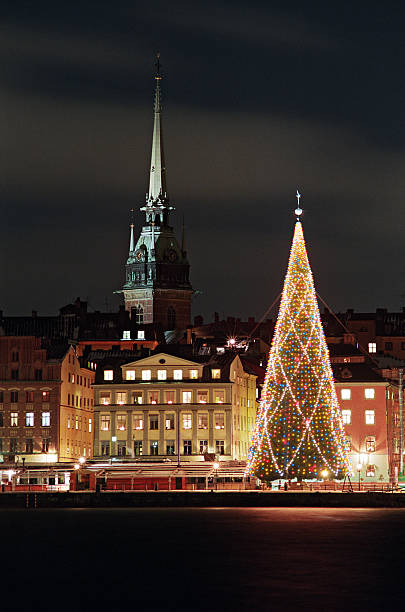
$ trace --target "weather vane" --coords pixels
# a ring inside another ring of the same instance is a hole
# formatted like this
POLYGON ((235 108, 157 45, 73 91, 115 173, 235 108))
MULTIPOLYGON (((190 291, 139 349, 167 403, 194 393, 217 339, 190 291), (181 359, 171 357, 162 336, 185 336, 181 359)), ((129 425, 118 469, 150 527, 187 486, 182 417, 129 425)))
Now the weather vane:
POLYGON ((296 195, 297 199, 297 207, 294 212, 296 214, 298 221, 301 214, 302 214, 302 210, 300 206, 300 201, 301 195, 297 189, 296 195))

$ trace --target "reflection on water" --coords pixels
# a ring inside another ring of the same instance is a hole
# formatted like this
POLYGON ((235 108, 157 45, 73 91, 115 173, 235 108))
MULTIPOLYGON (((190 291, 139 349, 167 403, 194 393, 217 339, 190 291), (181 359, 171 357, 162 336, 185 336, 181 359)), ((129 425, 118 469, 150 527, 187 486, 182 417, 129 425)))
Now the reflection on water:
POLYGON ((81 602, 80 607, 87 610, 122 610, 129 606, 138 610, 191 611, 242 610, 308 610, 321 611, 382 610, 391 605, 404 606, 404 587, 405 509, 232 509, 210 508, 206 509, 113 509, 1 511, 2 539, 2 577, 8 593, 16 593, 21 606, 24 599, 39 610, 75 609, 74 602, 81 602))

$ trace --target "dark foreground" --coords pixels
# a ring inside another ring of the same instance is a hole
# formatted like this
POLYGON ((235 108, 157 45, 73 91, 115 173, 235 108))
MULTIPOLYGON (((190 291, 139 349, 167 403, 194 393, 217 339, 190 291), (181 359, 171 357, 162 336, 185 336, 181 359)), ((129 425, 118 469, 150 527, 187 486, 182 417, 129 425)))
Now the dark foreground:
POLYGON ((2 606, 4 610, 92 610, 215 611, 276 610, 349 611, 403 609, 405 598, 403 552, 405 548, 405 510, 298 508, 248 509, 244 508, 176 509, 140 508, 134 509, 75 509, 1 510, 2 606))

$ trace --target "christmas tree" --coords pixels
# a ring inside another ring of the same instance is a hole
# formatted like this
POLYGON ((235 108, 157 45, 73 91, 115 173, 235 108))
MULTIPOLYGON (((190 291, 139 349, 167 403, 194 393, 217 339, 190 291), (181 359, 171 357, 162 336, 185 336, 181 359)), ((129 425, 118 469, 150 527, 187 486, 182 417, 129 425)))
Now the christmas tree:
POLYGON ((261 400, 256 420, 256 426, 246 472, 253 473, 262 480, 287 479, 311 479, 325 477, 340 479, 349 471, 348 457, 345 445, 343 424, 336 394, 328 350, 321 322, 310 265, 308 260, 300 217, 299 195, 297 191, 298 202, 297 219, 275 332, 272 342, 261 400))

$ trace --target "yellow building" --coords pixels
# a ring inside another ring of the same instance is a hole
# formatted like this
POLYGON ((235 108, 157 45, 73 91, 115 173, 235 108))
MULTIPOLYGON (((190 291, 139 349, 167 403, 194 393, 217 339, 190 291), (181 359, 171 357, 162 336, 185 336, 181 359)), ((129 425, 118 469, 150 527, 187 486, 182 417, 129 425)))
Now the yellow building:
POLYGON ((209 455, 231 459, 246 460, 254 428, 256 409, 256 376, 246 371, 238 355, 230 352, 224 355, 200 357, 191 360, 163 353, 125 363, 118 359, 105 360, 98 365, 95 384, 94 435, 94 457, 129 457, 158 458, 202 460, 209 455))

